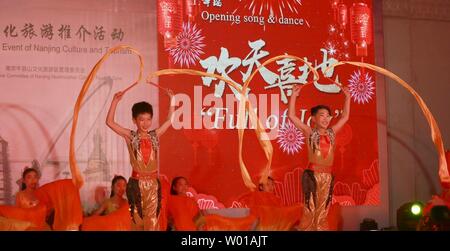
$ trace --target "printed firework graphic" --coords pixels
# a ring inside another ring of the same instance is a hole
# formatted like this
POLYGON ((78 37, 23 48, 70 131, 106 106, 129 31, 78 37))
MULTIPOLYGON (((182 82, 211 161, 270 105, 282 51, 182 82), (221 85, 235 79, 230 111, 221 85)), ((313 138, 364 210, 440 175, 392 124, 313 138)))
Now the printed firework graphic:
POLYGON ((239 0, 239 7, 233 12, 235 12, 239 9, 246 9, 250 11, 252 15, 264 15, 279 16, 283 17, 287 13, 293 13, 298 14, 299 10, 298 8, 301 4, 301 0, 280 0, 276 1, 270 0, 239 0))
POLYGON ((280 129, 278 133, 278 137, 277 141, 280 145, 280 147, 283 151, 284 152, 288 154, 293 154, 299 152, 302 148, 303 143, 304 145, 304 137, 302 132, 294 126, 294 124, 289 121, 286 122, 284 126, 280 129))
POLYGON ((198 29, 196 25, 192 25, 191 23, 184 23, 181 31, 178 35, 176 39, 176 45, 173 47, 167 49, 167 50, 173 59, 175 64, 180 64, 182 68, 184 65, 188 67, 191 65, 195 65, 200 58, 199 55, 204 54, 203 49, 205 46, 204 41, 204 37, 201 33, 201 29, 198 29))
POLYGON ((348 82, 349 82, 349 90, 354 101, 355 102, 359 104, 363 104, 367 103, 371 100, 374 93, 374 81, 373 81, 371 76, 367 73, 363 73, 359 70, 354 72, 348 82))

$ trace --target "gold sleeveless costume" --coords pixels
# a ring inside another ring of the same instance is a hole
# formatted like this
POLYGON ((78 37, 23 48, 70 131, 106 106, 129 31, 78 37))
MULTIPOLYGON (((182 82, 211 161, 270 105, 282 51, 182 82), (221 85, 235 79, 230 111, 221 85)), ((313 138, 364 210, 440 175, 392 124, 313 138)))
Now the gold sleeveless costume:
POLYGON ((151 230, 149 231, 159 230, 159 213, 161 205, 161 185, 158 176, 158 159, 159 141, 155 131, 154 130, 147 133, 151 142, 151 151, 148 163, 145 163, 140 144, 141 140, 139 134, 133 131, 131 132, 132 138, 131 142, 127 144, 128 149, 130 156, 130 161, 133 171, 132 176, 131 176, 127 185, 127 195, 130 206, 130 211, 134 224, 133 228, 136 230, 151 230))
POLYGON ((332 129, 328 129, 325 135, 320 135, 317 129, 314 128, 307 145, 308 151, 308 158, 309 162, 308 169, 304 171, 302 179, 302 185, 304 196, 304 204, 303 215, 300 224, 299 229, 304 231, 329 230, 327 217, 328 213, 329 205, 331 202, 333 190, 334 178, 331 172, 334 159, 335 141, 335 134, 332 129))

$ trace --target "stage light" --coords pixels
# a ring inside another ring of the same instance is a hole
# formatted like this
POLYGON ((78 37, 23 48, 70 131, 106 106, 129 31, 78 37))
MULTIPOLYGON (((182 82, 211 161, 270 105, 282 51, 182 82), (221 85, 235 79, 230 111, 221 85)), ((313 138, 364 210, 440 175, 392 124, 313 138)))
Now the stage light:
POLYGON ((423 211, 423 203, 419 202, 410 202, 402 205, 397 211, 397 226, 398 230, 405 231, 415 231, 419 222, 422 217, 423 211))
POLYGON ((415 215, 420 215, 422 212, 422 208, 420 204, 415 203, 415 205, 414 203, 411 207, 411 213, 415 215))

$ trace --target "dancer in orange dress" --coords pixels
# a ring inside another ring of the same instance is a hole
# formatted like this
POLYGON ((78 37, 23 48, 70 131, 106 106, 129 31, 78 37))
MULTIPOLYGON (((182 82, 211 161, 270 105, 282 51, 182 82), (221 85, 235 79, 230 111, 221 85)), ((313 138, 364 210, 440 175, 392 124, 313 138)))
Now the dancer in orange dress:
POLYGON ((58 180, 44 185, 38 188, 38 183, 40 176, 38 170, 34 168, 28 168, 23 172, 21 184, 21 191, 16 194, 16 206, 0 206, 0 230, 78 230, 82 222, 82 211, 80 198, 78 189, 74 184, 71 179, 58 180))
POLYGON ((251 214, 243 217, 228 217, 217 214, 208 214, 203 212, 199 207, 195 199, 187 196, 187 192, 189 184, 187 178, 179 176, 173 179, 171 187, 171 194, 169 198, 168 208, 169 218, 169 229, 177 231, 193 231, 197 230, 204 231, 238 231, 251 230, 255 224, 257 217, 251 214))
POLYGON ((300 226, 300 230, 329 230, 328 221, 328 212, 332 197, 334 181, 334 177, 332 174, 332 167, 334 159, 335 145, 335 135, 344 125, 348 121, 350 112, 350 94, 347 87, 342 89, 346 97, 343 112, 341 117, 334 126, 329 127, 332 118, 330 108, 323 105, 316 106, 311 109, 312 121, 315 127, 310 127, 302 122, 295 114, 295 106, 296 100, 300 93, 301 87, 295 85, 290 99, 288 115, 293 124, 303 132, 308 140, 307 145, 309 164, 303 174, 302 181, 302 185, 304 196, 304 207, 303 214, 300 226))
POLYGON ((125 193, 127 183, 125 178, 122 176, 115 176, 112 181, 111 188, 111 193, 110 198, 106 199, 98 209, 93 212, 93 215, 107 215, 117 210, 122 206, 124 205, 128 205, 128 204, 127 200, 123 198, 123 197, 125 193))
POLYGON ((170 194, 168 202, 169 224, 169 229, 177 231, 193 231, 197 230, 196 222, 198 222, 201 213, 197 203, 194 198, 187 196, 188 182, 185 177, 178 176, 174 178, 172 182, 170 194))
POLYGON ((21 189, 16 195, 16 206, 20 207, 21 208, 30 208, 38 205, 39 201, 35 193, 38 186, 39 176, 39 172, 34 168, 26 168, 24 171, 22 176, 21 189))
POLYGON ((152 124, 153 112, 152 106, 146 102, 140 102, 133 105, 132 110, 132 116, 133 122, 136 126, 136 130, 126 129, 115 122, 114 118, 117 105, 123 95, 123 91, 115 94, 108 112, 106 123, 112 130, 125 139, 128 149, 130 157, 130 162, 133 171, 127 185, 126 193, 130 207, 130 211, 134 224, 135 230, 161 230, 159 219, 162 205, 161 198, 162 191, 161 184, 159 177, 158 156, 159 148, 159 137, 171 126, 171 119, 174 109, 173 91, 168 91, 168 94, 171 99, 171 105, 169 111, 167 120, 158 128, 154 130, 149 130, 152 124))
POLYGON ((38 183, 40 176, 38 170, 34 168, 24 168, 20 182, 20 190, 16 195, 16 206, 0 206, 0 230, 31 230, 29 229, 42 230, 49 229, 49 227, 46 223, 46 208, 43 204, 39 205, 39 200, 36 195, 36 190, 38 187, 38 183))
POLYGON ((239 202, 250 209, 250 213, 258 217, 259 222, 255 230, 264 231, 286 231, 294 229, 299 223, 301 216, 301 205, 284 206, 281 199, 275 195, 275 181, 270 175, 265 183, 260 183, 258 187, 258 191, 254 191, 242 196, 239 200, 239 202))
POLYGON ((122 176, 116 176, 112 179, 111 189, 111 193, 110 198, 106 199, 98 209, 93 212, 93 216, 87 217, 83 219, 82 230, 85 231, 131 231, 131 219, 129 211, 129 206, 127 200, 123 198, 124 197, 127 184, 126 179, 122 176))

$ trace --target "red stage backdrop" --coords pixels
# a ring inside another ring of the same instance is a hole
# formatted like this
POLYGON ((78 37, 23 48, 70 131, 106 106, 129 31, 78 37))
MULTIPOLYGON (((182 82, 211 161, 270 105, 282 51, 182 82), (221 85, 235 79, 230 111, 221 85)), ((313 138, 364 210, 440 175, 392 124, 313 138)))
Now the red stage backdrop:
MULTIPOLYGON (((302 89, 296 108, 297 113, 303 121, 310 121, 310 107, 320 104, 331 106, 334 124, 339 118, 344 104, 344 95, 325 76, 350 87, 352 98, 350 120, 337 136, 334 170, 335 174, 334 201, 344 205, 379 205, 378 149, 376 111, 375 77, 373 72, 343 65, 325 73, 325 69, 338 61, 362 61, 374 64, 372 1, 352 0, 339 1, 289 0, 248 0, 234 1, 212 0, 158 0, 158 68, 188 68, 220 75, 240 85, 267 59, 282 54, 295 55, 311 63, 323 78, 302 89)), ((174 129, 169 130, 161 139, 160 166, 161 172, 171 178, 180 175, 187 177, 198 194, 213 195, 203 199, 212 207, 240 207, 237 198, 250 190, 243 184, 238 159, 238 136, 236 128, 237 101, 239 94, 225 83, 217 79, 178 75, 160 77, 160 85, 174 89, 178 101, 174 129)), ((276 182, 276 192, 287 206, 302 201, 301 175, 308 162, 304 135, 292 125, 287 117, 287 103, 291 94, 291 84, 304 84, 314 76, 303 62, 290 59, 281 59, 262 68, 250 84, 249 97, 261 121, 268 131, 274 151, 271 169, 276 182)), ((253 129, 246 129, 244 139, 244 160, 254 183, 258 182, 259 176, 267 161, 253 129)), ((160 93, 160 119, 164 119, 167 113, 168 98, 160 93)))

